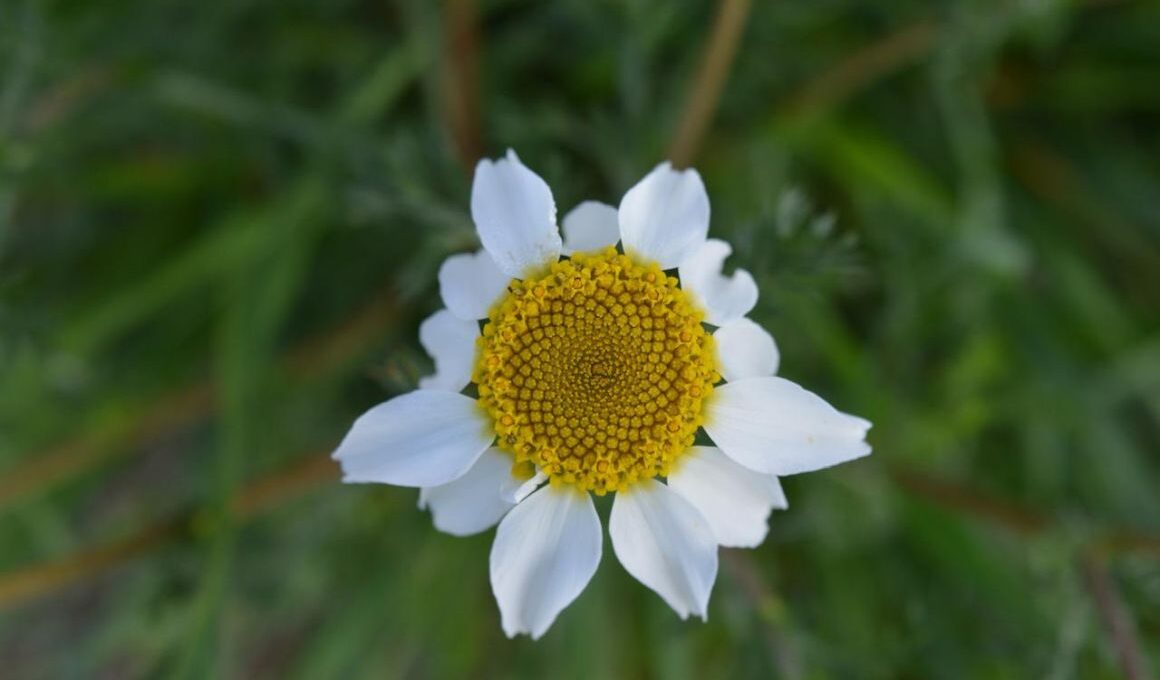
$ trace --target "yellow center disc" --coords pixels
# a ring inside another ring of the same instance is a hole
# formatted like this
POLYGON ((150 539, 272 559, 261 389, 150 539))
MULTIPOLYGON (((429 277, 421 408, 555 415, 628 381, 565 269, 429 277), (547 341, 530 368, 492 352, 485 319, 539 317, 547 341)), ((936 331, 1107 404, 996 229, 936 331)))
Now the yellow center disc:
POLYGON ((667 474, 671 463, 693 444, 695 432, 702 423, 702 406, 718 379, 712 336, 700 325, 704 317, 675 279, 667 276, 654 264, 641 264, 611 248, 600 253, 580 254, 552 265, 544 275, 513 282, 509 293, 494 308, 482 334, 473 380, 479 385, 479 401, 495 425, 500 447, 512 453, 518 468, 530 469, 532 463, 554 479, 600 494, 624 488, 635 481, 667 474))

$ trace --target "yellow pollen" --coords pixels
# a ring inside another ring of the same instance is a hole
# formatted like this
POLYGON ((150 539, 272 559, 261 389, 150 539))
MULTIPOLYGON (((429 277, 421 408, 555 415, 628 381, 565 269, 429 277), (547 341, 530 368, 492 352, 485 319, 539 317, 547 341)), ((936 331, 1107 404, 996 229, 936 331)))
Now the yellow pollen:
POLYGON ((556 483, 565 483, 599 494, 622 489, 637 481, 667 474, 674 461, 692 445, 696 431, 703 421, 702 408, 718 379, 712 336, 702 326, 703 315, 673 277, 666 276, 657 265, 640 263, 610 247, 601 253, 579 254, 550 266, 541 276, 511 283, 510 292, 494 307, 480 339, 473 379, 479 386, 479 403, 487 412, 499 435, 498 445, 512 454, 516 467, 536 465, 556 483))

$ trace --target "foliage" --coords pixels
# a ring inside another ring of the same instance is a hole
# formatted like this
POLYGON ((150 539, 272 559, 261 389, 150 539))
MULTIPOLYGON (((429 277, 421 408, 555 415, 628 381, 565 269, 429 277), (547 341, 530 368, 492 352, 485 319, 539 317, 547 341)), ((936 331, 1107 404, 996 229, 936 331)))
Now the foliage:
POLYGON ((540 643, 504 639, 485 575, 490 534, 460 540, 435 532, 407 489, 339 486, 324 455, 359 411, 413 385, 430 366, 416 340, 417 323, 439 306, 435 273, 443 257, 475 246, 467 202, 474 129, 491 157, 511 146, 553 186, 561 212, 588 197, 611 202, 666 154, 687 104, 705 96, 694 77, 716 13, 708 3, 490 0, 478 7, 478 64, 453 19, 471 2, 242 2, 10 0, 0 3, 0 649, 6 677, 1072 677, 1126 676, 1125 643, 1160 670, 1160 210, 1160 5, 1154 2, 1031 0, 753 2, 716 113, 694 160, 711 192, 714 231, 736 246, 731 264, 753 271, 764 293, 754 316, 779 339, 784 374, 874 422, 871 458, 785 483, 792 509, 776 515, 764 546, 725 555, 707 623, 683 622, 615 563, 610 550, 590 587, 540 643), (1130 623, 1126 631, 1107 622, 1116 610, 1130 623), (477 124, 469 92, 480 92, 477 124))

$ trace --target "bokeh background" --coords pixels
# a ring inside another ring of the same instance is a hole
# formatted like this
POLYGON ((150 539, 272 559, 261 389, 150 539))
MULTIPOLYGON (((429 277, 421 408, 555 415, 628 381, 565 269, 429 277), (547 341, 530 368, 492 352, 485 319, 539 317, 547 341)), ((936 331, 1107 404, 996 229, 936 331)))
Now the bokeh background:
POLYGON ((0 676, 7 678, 1146 678, 1160 665, 1160 3, 1128 0, 785 1, 657 2, 482 0, 279 0, 0 0, 0 676), (416 341, 417 324, 439 306, 435 273, 444 256, 477 247, 467 207, 472 166, 513 146, 551 184, 561 213, 585 198, 613 202, 662 158, 699 167, 713 202, 712 232, 737 246, 730 264, 753 271, 763 292, 754 316, 779 339, 784 375, 874 422, 871 458, 784 482, 792 509, 774 516, 768 541, 755 551, 724 551, 707 623, 681 621, 607 554, 594 581, 540 642, 503 637, 486 575, 491 532, 463 540, 436 533, 410 489, 340 485, 328 453, 361 410, 408 389, 432 366, 416 341))

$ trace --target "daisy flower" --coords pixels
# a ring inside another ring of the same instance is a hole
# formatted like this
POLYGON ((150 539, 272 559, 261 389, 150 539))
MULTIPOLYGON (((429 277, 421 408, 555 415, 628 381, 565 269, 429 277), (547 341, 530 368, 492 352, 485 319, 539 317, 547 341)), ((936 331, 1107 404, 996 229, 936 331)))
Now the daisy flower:
POLYGON ((484 249, 447 258, 437 274, 444 308, 421 323, 418 339, 434 360, 435 373, 420 380, 419 389, 379 404, 357 419, 335 453, 347 482, 370 482, 420 488, 419 507, 430 509, 437 529, 466 536, 499 524, 490 555, 490 577, 505 634, 541 636, 590 581, 602 556, 603 534, 592 496, 614 493, 608 528, 614 553, 629 573, 664 599, 680 617, 705 616, 718 566, 717 547, 753 547, 764 541, 770 511, 788 507, 777 477, 820 469, 869 454, 866 420, 843 413, 794 383, 775 376, 780 356, 771 335, 747 317, 759 298, 756 284, 749 272, 721 273, 730 245, 708 237, 710 205, 699 173, 662 163, 625 194, 618 207, 588 201, 569 212, 557 228, 555 203, 548 185, 510 150, 504 159, 480 161, 475 171, 470 210, 484 249), (694 445, 699 432, 713 445, 694 445))

